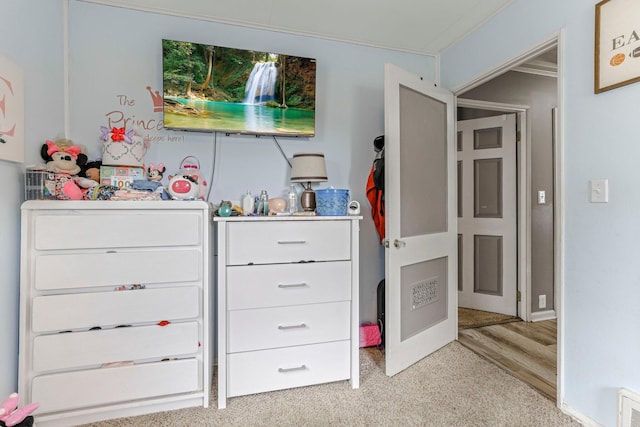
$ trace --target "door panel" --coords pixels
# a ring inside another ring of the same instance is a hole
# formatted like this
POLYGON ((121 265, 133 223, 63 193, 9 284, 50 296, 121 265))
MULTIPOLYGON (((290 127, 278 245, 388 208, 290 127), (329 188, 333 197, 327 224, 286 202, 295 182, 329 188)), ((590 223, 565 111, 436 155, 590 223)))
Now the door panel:
POLYGON ((405 340, 425 330, 431 326, 447 318, 447 295, 437 289, 447 282, 447 257, 434 259, 401 267, 401 299, 402 303, 401 320, 401 340, 405 340))
POLYGON ((456 338, 457 322, 457 249, 455 136, 454 132, 453 95, 414 75, 387 63, 385 67, 385 207, 386 235, 389 243, 385 252, 385 292, 386 314, 385 359, 387 376, 394 375, 456 338))
POLYGON ((460 307, 513 315, 517 315, 517 231, 516 184, 516 114, 510 114, 479 119, 459 121, 457 125, 459 145, 457 154, 458 162, 458 223, 461 276, 458 283, 460 307))
POLYGON ((400 237, 404 238, 413 236, 445 232, 447 228, 447 174, 446 117, 446 104, 439 101, 431 102, 425 99, 425 95, 416 90, 401 85, 399 89, 400 109, 400 130, 403 143, 400 153, 400 187, 402 206, 400 213, 400 237), (425 135, 429 135, 434 143, 425 144, 425 135))

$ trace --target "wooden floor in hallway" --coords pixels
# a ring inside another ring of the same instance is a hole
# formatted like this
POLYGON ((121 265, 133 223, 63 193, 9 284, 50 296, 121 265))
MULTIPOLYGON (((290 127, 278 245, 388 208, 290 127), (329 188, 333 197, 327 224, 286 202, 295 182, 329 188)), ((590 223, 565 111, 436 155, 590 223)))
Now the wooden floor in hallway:
POLYGON ((520 321, 474 328, 460 329, 458 333, 458 339, 460 343, 486 358, 517 378, 528 384, 545 396, 555 402, 556 398, 557 356, 557 322, 556 319, 538 322, 528 322, 520 321))

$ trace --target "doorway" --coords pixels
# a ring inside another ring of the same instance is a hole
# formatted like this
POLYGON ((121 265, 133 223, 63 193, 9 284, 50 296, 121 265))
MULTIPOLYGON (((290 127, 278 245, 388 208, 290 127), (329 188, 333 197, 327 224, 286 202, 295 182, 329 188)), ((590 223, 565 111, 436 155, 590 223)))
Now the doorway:
POLYGON ((516 149, 517 135, 515 114, 503 114, 457 121, 457 168, 458 264, 458 307, 515 316, 517 312, 517 186, 516 149))
MULTIPOLYGON (((458 90, 458 120, 471 110, 480 111, 476 106, 487 102, 513 104, 522 107, 528 119, 525 125, 520 129, 522 150, 518 157, 519 176, 518 239, 518 316, 529 322, 552 321, 554 348, 557 341, 557 327, 561 326, 560 307, 561 285, 560 281, 561 207, 560 203, 561 173, 560 169, 561 161, 557 127, 559 123, 556 119, 561 99, 558 59, 559 35, 458 90), (558 324, 553 323, 558 317, 558 324), (467 107, 466 113, 462 108, 467 107)), ((558 374, 561 369, 561 348, 552 355, 555 360, 554 379, 562 377, 558 374)), ((561 384, 558 383, 555 392, 561 396, 561 384)), ((504 110, 496 110, 491 115, 504 114, 504 110)))

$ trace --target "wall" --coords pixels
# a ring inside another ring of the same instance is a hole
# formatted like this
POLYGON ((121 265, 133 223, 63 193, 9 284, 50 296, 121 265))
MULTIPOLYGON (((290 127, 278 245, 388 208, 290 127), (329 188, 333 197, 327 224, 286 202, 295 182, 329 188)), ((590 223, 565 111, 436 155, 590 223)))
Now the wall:
POLYGON ((640 271, 637 267, 640 251, 637 237, 640 233, 640 193, 635 188, 640 179, 640 170, 637 166, 640 150, 635 114, 640 93, 640 84, 634 84, 596 95, 593 90, 595 1, 568 0, 517 1, 441 55, 443 85, 453 90, 548 39, 562 28, 564 41, 561 47, 561 66, 565 74, 559 81, 564 94, 562 126, 564 190, 562 196, 564 212, 563 295, 560 333, 563 358, 562 376, 563 390, 561 406, 605 426, 614 426, 616 422, 616 393, 619 386, 640 392, 640 371, 636 368, 640 353, 640 341, 634 332, 640 318, 640 271), (589 179, 609 179, 610 197, 608 204, 589 203, 589 179))
POLYGON ((553 198, 554 194, 553 175, 552 108, 557 106, 557 87, 555 78, 510 71, 497 77, 488 82, 460 95, 462 98, 530 106, 528 116, 531 145, 530 146, 531 180, 529 185, 531 192, 530 207, 531 225, 531 311, 536 312, 554 309, 553 262, 553 198), (546 192, 546 204, 537 204, 537 192, 541 190, 546 192), (539 309, 538 299, 539 295, 546 295, 547 308, 539 309))
MULTIPOLYGON (((161 39, 166 38, 248 49, 263 50, 315 58, 317 62, 316 134, 315 138, 278 138, 287 157, 299 151, 325 152, 329 181, 314 187, 350 188, 353 198, 361 202, 365 219, 361 225, 361 320, 375 321, 376 315, 375 287, 383 275, 383 251, 378 242, 365 195, 366 180, 374 157, 373 138, 384 133, 383 104, 383 67, 387 61, 432 80, 434 76, 434 58, 316 39, 99 5, 72 0, 69 9, 70 65, 70 108, 71 138, 86 145, 91 158, 99 156, 99 128, 117 115, 154 124, 161 123, 162 113, 154 112, 147 86, 162 92, 161 39), (136 31, 122 31, 128 27, 136 31)), ((218 146, 209 200, 217 204, 222 200, 239 200, 248 189, 257 194, 265 188, 271 197, 284 196, 289 186, 289 167, 270 137, 262 137, 170 131, 147 125, 149 136, 155 140, 145 160, 149 162, 165 162, 169 173, 177 171, 180 160, 189 154, 197 156, 204 172, 211 173, 214 169, 214 139, 218 146)))
MULTIPOLYGON (((373 138, 384 133, 383 102, 383 68, 385 62, 392 62, 429 80, 435 77, 435 58, 305 37, 96 5, 74 0, 3 0, 4 25, 0 27, 0 52, 25 69, 26 164, 40 162, 39 149, 46 139, 67 137, 84 146, 92 160, 100 155, 98 140, 100 126, 105 125, 110 112, 121 112, 125 117, 158 124, 162 114, 155 113, 146 86, 159 91, 162 84, 160 40, 164 37, 313 57, 318 60, 316 137, 308 140, 280 140, 287 157, 299 151, 325 152, 330 186, 350 189, 363 208, 360 243, 361 253, 361 320, 374 321, 376 316, 376 287, 383 274, 383 250, 379 245, 365 196, 365 184, 374 157, 373 138), (64 63, 64 7, 69 4, 69 118, 64 115, 65 82, 64 63), (65 135, 65 122, 68 118, 70 132, 65 135)), ((265 138, 170 132, 159 127, 148 131, 155 139, 145 161, 167 163, 168 172, 176 171, 180 160, 188 155, 197 155, 205 172, 213 173, 215 140, 217 151, 209 200, 216 203, 223 199, 238 200, 247 189, 257 192, 265 188, 271 196, 281 195, 288 187, 288 166, 271 139, 265 138)), ((0 283, 0 339, 7 355, 0 369, 0 393, 7 394, 15 389, 17 381, 18 284, 19 266, 19 209, 23 189, 13 186, 0 189, 0 249, 4 255, 0 262, 5 282, 0 283)), ((0 161, 0 178, 4 182, 22 182, 22 166, 0 161)))
MULTIPOLYGON (((37 0, 26 2, 18 0, 3 0, 2 5, 3 23, 0 27, 0 53, 23 69, 25 92, 25 142, 27 152, 53 132, 63 128, 63 47, 62 6, 61 1, 37 0)), ((0 400, 17 389, 19 269, 20 256, 20 205, 23 200, 23 165, 0 160, 0 210, 0 274, 0 344, 2 351, 0 370, 0 400)))

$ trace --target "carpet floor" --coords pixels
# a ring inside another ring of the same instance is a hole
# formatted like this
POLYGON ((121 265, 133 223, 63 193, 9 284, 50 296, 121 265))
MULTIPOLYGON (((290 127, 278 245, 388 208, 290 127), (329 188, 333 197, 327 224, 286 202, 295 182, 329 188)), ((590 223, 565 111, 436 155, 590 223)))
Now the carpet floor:
POLYGON ((384 375, 384 352, 376 348, 360 349, 360 388, 353 390, 347 381, 232 398, 228 399, 227 409, 217 410, 215 384, 209 408, 191 408, 89 424, 93 427, 164 426, 170 427, 195 426, 441 426, 479 427, 578 426, 581 425, 561 412, 554 404, 530 387, 458 343, 452 342, 393 377, 384 375))

